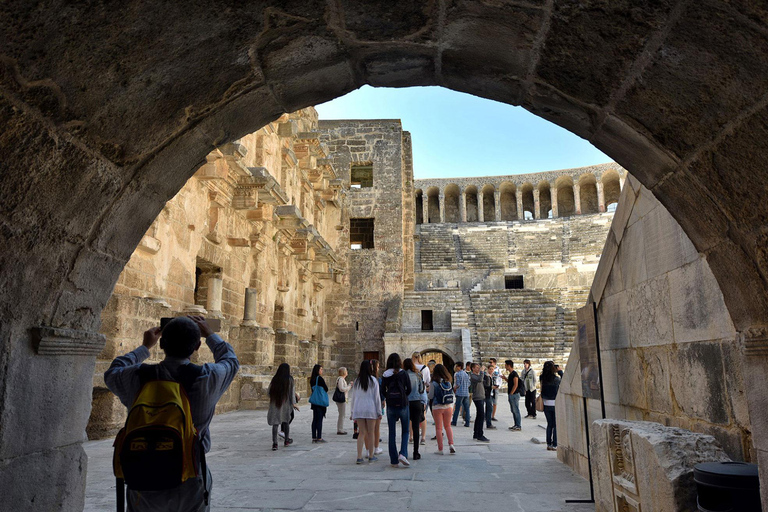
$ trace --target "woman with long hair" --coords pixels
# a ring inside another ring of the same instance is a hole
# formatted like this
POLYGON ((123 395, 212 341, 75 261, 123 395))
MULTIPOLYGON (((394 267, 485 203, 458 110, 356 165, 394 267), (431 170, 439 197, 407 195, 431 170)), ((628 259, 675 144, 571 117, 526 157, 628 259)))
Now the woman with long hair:
POLYGON ((555 366, 553 361, 546 361, 539 378, 541 385, 541 395, 544 407, 544 412, 547 422, 546 437, 548 451, 557 451, 556 415, 555 410, 555 400, 558 392, 561 379, 556 373, 555 366))
MULTIPOLYGON (((380 428, 385 409, 383 399, 382 404, 381 415, 375 420, 374 429, 374 455, 382 454, 383 450, 379 447, 381 441, 380 428)), ((380 369, 380 363, 378 359, 371 359, 370 362, 372 375, 374 379, 376 379, 379 385, 379 389, 381 389, 382 379, 379 375, 380 369)))
POLYGON ((418 460, 422 457, 419 452, 419 427, 425 415, 425 403, 423 398, 425 387, 421 374, 417 370, 411 358, 406 358, 403 362, 403 367, 409 378, 411 386, 411 391, 408 396, 410 429, 411 431, 410 436, 414 440, 413 451, 413 460, 418 460))
POLYGON ((357 464, 362 464, 364 460, 362 451, 365 444, 368 455, 369 464, 378 460, 373 450, 374 446, 375 422, 381 419, 381 399, 378 381, 373 375, 370 361, 365 360, 361 363, 358 375, 351 388, 351 419, 357 422, 359 433, 357 441, 357 464))
MULTIPOLYGON (((327 407, 314 404, 311 404, 311 408, 313 412, 313 418, 311 427, 312 431, 312 443, 327 443, 322 437, 323 420, 326 414, 327 407)), ((319 386, 327 392, 328 388, 322 376, 323 372, 323 368, 320 364, 316 364, 313 368, 309 381, 310 390, 315 386, 319 386)))
POLYGON ((409 417, 408 396, 411 391, 410 380, 406 372, 402 370, 402 362, 398 353, 391 353, 387 360, 387 368, 382 377, 382 394, 386 401, 386 407, 389 435, 389 452, 391 465, 396 468, 400 462, 403 466, 410 466, 407 455, 409 436, 409 417), (396 425, 399 420, 401 424, 401 442, 399 455, 396 444, 396 425))
POLYGON ((438 446, 437 454, 443 455, 443 430, 444 428, 448 441, 450 454, 456 453, 451 422, 455 397, 453 389, 452 378, 449 372, 445 366, 441 364, 437 364, 432 371, 431 378, 430 392, 433 396, 432 405, 432 415, 435 420, 436 438, 438 446))
POLYGON ((269 385, 268 392, 270 400, 268 414, 268 424, 272 426, 272 451, 278 450, 278 431, 281 425, 285 436, 284 446, 288 446, 294 442, 289 436, 290 422, 293 409, 298 410, 297 402, 293 377, 290 374, 290 366, 286 363, 282 363, 278 368, 269 385))
MULTIPOLYGON (((344 395, 344 401, 336 403, 338 411, 337 430, 337 435, 347 435, 347 433, 344 429, 344 424, 347 394, 351 387, 346 381, 348 374, 346 367, 340 367, 338 370, 338 375, 336 383, 336 388, 340 393, 344 395)), ((334 392, 334 401, 336 400, 334 392)))

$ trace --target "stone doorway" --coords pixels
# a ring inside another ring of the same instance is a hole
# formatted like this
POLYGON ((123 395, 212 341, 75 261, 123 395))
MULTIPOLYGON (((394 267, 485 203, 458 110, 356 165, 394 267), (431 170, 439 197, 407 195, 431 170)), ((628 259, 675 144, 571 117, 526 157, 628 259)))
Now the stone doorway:
POLYGON ((454 366, 455 362, 452 357, 444 352, 437 350, 433 349, 429 349, 421 352, 422 363, 427 364, 430 360, 434 360, 438 364, 443 364, 448 370, 452 375, 454 371, 454 366))

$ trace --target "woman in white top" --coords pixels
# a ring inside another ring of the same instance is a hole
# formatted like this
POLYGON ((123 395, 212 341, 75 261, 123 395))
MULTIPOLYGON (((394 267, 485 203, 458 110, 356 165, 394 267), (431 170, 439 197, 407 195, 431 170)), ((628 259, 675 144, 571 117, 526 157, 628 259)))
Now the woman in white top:
MULTIPOLYGON (((340 367, 338 370, 338 376, 336 384, 336 389, 337 389, 346 396, 351 387, 346 381, 348 373, 346 367, 340 367)), ((342 402, 336 402, 338 410, 337 431, 337 435, 346 435, 347 433, 344 429, 344 421, 346 405, 346 401, 342 402)))
POLYGON ((357 440, 357 465, 364 462, 362 450, 364 444, 368 452, 368 463, 378 460, 374 452, 374 437, 376 421, 382 418, 382 407, 378 380, 373 377, 370 361, 364 360, 361 364, 358 376, 351 388, 351 419, 357 421, 359 429, 359 436, 357 440))

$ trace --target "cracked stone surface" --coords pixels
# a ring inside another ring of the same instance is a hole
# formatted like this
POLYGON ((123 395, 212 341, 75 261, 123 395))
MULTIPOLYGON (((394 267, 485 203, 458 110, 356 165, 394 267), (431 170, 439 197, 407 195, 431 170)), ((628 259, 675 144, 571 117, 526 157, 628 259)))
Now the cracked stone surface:
MULTIPOLYGON (((356 442, 351 439, 352 423, 347 421, 349 436, 335 435, 336 409, 330 408, 324 423, 327 445, 312 445, 310 434, 311 413, 305 402, 292 425, 293 446, 271 452, 271 430, 266 421, 266 411, 241 411, 215 416, 211 426, 213 445, 207 459, 213 475, 212 511, 273 511, 376 510, 384 507, 402 510, 423 510, 460 511, 490 507, 516 512, 591 512, 595 506, 587 504, 565 504, 565 499, 589 499, 589 483, 557 460, 555 453, 546 451, 546 446, 532 443, 531 436, 544 437, 545 418, 523 419, 523 432, 508 431, 513 419, 506 404, 499 404, 497 430, 486 431, 491 444, 479 444, 472 440, 472 428, 455 427, 456 455, 436 455, 436 442, 429 439, 435 434, 429 419, 427 445, 421 447, 422 460, 411 462, 411 468, 391 468, 387 454, 387 428, 382 424, 383 453, 375 463, 356 466, 356 442)), ((114 509, 115 491, 111 467, 112 439, 84 443, 85 451, 89 456, 85 512, 94 512, 114 509)))

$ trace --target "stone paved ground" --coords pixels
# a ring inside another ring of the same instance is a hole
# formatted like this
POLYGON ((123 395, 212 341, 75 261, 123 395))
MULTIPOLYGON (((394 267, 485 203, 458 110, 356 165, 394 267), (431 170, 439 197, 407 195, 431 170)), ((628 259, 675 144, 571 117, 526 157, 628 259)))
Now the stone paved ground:
MULTIPOLYGON (((473 441, 471 428, 457 427, 455 439, 458 455, 435 455, 436 442, 428 439, 435 433, 430 419, 427 445, 422 447, 423 458, 406 469, 391 468, 386 451, 386 426, 382 424, 382 447, 385 451, 376 463, 355 466, 356 448, 351 436, 351 421, 348 436, 336 436, 336 407, 332 404, 325 422, 327 445, 312 445, 310 430, 311 415, 305 401, 292 427, 294 446, 271 452, 271 431, 266 422, 266 411, 242 411, 216 416, 211 426, 213 443, 208 459, 214 478, 212 510, 225 512, 301 510, 305 511, 390 509, 446 512, 455 511, 553 512, 558 511, 581 512, 594 511, 594 504, 565 504, 565 499, 589 499, 589 483, 557 460, 554 452, 546 452, 546 446, 532 443, 531 437, 544 437, 543 415, 536 420, 523 420, 523 432, 509 432, 511 414, 507 407, 499 406, 498 430, 487 432, 491 444, 480 444, 473 441)), ((85 449, 89 457, 85 512, 114 511, 114 479, 111 472, 112 439, 85 443, 85 449)))

